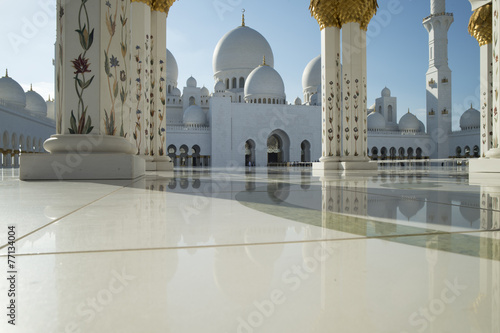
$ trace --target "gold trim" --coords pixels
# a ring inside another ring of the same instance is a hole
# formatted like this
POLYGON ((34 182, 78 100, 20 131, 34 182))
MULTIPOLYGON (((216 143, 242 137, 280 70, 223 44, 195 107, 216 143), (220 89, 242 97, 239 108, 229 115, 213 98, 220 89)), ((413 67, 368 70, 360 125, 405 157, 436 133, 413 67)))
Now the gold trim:
POLYGON ((471 35, 476 38, 480 46, 486 45, 492 43, 492 4, 487 4, 476 9, 471 16, 469 23, 468 30, 471 35))
POLYGON ((340 29, 345 24, 351 22, 359 23, 361 28, 366 31, 369 23, 373 16, 376 14, 378 6, 377 0, 311 0, 309 8, 312 16, 317 20, 321 30, 322 30, 326 27, 336 27, 340 29))
POLYGON ((151 10, 163 12, 168 16, 169 10, 170 8, 176 0, 131 0, 131 2, 139 2, 144 3, 149 6, 151 10))

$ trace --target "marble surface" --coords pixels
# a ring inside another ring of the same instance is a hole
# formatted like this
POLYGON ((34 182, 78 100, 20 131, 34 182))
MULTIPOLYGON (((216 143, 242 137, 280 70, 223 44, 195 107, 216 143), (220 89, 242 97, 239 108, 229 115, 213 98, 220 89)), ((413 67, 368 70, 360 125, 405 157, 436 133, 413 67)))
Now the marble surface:
MULTIPOLYGON (((459 170, 387 170, 376 172, 331 173, 321 178, 313 177, 310 168, 244 168, 240 169, 180 169, 173 172, 155 172, 134 181, 20 182, 16 170, 1 170, 0 265, 7 277, 7 226, 16 226, 16 283, 17 326, 7 325, 6 306, 0 324, 0 332, 239 332, 500 332, 500 188, 487 183, 470 184, 466 173, 459 170)), ((9 304, 7 279, 0 283, 0 304, 9 304)))

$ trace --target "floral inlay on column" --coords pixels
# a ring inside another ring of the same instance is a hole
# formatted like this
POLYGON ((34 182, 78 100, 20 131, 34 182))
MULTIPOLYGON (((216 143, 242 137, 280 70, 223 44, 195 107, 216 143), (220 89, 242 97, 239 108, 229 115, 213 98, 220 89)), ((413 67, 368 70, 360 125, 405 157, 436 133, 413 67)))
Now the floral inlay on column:
POLYGON ((164 74, 165 68, 165 64, 163 60, 159 60, 160 68, 160 78, 159 91, 160 95, 161 107, 158 111, 158 135, 160 146, 158 152, 159 156, 165 156, 165 141, 166 141, 164 137, 166 129, 162 126, 165 115, 166 100, 165 81, 164 74))
POLYGON ((78 34, 83 52, 75 59, 71 61, 75 70, 74 75, 75 88, 78 98, 78 109, 77 113, 78 123, 73 110, 71 112, 70 125, 69 129, 70 134, 87 134, 91 132, 94 127, 91 125, 91 116, 86 117, 87 110, 87 106, 85 106, 84 97, 83 99, 84 92, 91 84, 94 78, 94 75, 89 79, 85 78, 85 73, 91 73, 89 60, 86 56, 87 51, 90 49, 93 43, 94 35, 94 28, 89 33, 90 27, 89 18, 86 6, 87 0, 81 0, 78 18, 78 25, 79 29, 75 30, 78 34), (82 15, 84 21, 82 26, 82 15))
POLYGON ((140 103, 142 98, 142 85, 141 78, 142 66, 142 62, 140 56, 141 47, 138 44, 136 47, 136 52, 135 58, 137 65, 137 76, 135 80, 136 88, 136 98, 137 102, 136 107, 136 115, 135 128, 133 133, 133 137, 136 143, 137 150, 137 154, 140 155, 141 153, 142 129, 141 118, 142 112, 139 107, 140 107, 140 103))
POLYGON ((154 55, 154 50, 155 46, 154 44, 153 35, 151 35, 150 51, 151 56, 150 61, 150 89, 151 87, 149 99, 150 107, 149 139, 150 143, 149 145, 150 149, 149 156, 155 156, 154 147, 154 142, 156 128, 155 127, 155 116, 156 112, 155 107, 155 95, 154 95, 156 83, 155 76, 155 64, 156 58, 152 55, 154 55))
MULTIPOLYGON (((63 46, 62 42, 63 30, 63 24, 64 8, 62 5, 62 1, 58 0, 58 60, 56 66, 56 87, 58 102, 58 107, 62 107, 63 101, 62 97, 63 95, 62 77, 63 67, 63 46)), ((57 113, 56 134, 62 134, 62 128, 63 112, 59 111, 57 113)))

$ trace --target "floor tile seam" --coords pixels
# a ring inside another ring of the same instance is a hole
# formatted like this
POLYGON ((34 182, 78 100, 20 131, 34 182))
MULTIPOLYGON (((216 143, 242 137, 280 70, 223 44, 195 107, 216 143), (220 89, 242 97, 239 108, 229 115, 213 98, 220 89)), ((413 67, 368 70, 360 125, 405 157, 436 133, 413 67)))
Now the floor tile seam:
MULTIPOLYGON (((47 252, 43 253, 34 253, 16 254, 16 257, 25 257, 49 255, 61 255, 84 254, 109 253, 130 252, 155 251, 187 250, 190 249, 210 249, 225 248, 242 247, 255 246, 278 245, 285 245, 302 244, 328 242, 341 242, 367 240, 374 240, 378 239, 383 240, 392 238, 407 237, 411 237, 432 236, 453 234, 449 232, 434 232, 430 233, 406 234, 397 235, 377 236, 344 237, 340 238, 325 238, 310 240, 302 240, 292 241, 274 242, 252 243, 221 244, 211 245, 187 246, 175 246, 163 247, 145 248, 123 249, 94 250, 78 251, 47 252)), ((8 256, 0 253, 0 257, 6 257, 8 256)), ((466 235, 469 232, 465 232, 466 235)))
MULTIPOLYGON (((20 237, 16 238, 16 242, 25 238, 39 231, 56 223, 77 212, 103 199, 123 189, 123 187, 118 189, 117 189, 103 196, 85 204, 74 210, 40 227, 35 229, 20 237)), ((0 250, 1 250, 5 248, 10 244, 6 244, 4 245, 0 245, 0 250)))

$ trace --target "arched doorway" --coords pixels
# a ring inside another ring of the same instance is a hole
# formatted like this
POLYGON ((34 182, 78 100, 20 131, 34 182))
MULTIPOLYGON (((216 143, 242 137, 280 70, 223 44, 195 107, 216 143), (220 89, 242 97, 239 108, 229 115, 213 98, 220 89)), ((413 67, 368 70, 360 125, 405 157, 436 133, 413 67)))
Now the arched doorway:
POLYGON ((418 159, 422 159, 423 156, 422 155, 423 152, 421 148, 419 146, 416 150, 416 158, 418 159))
POLYGON ((179 150, 180 154, 180 166, 187 166, 188 164, 188 148, 186 145, 182 145, 179 150))
POLYGON ((198 145, 194 145, 192 148, 191 152, 192 156, 192 167, 201 166, 200 150, 201 150, 199 146, 198 145))
POLYGON ((386 147, 382 147, 380 152, 381 154, 381 159, 384 160, 388 157, 387 156, 388 151, 386 147))
POLYGON ((301 162, 310 162, 311 160, 311 152, 310 154, 311 146, 309 142, 310 141, 304 140, 301 144, 301 162))
POLYGON ((250 139, 245 142, 245 166, 255 166, 255 142, 252 140, 250 139))
POLYGON ((168 155, 172 161, 174 166, 177 166, 177 162, 176 155, 177 147, 176 149, 175 145, 170 145, 167 150, 168 154, 168 155))
POLYGON ((276 130, 271 132, 268 138, 267 143, 268 160, 268 164, 275 163, 283 163, 289 161, 289 157, 290 141, 288 135, 284 131, 280 130, 276 130))
POLYGON ((276 135, 272 135, 268 138, 267 142, 268 162, 268 164, 273 163, 279 163, 283 162, 282 146, 283 146, 280 138, 276 135))
POLYGON ((395 147, 391 147, 390 150, 390 157, 393 161, 396 157, 396 149, 395 147))

